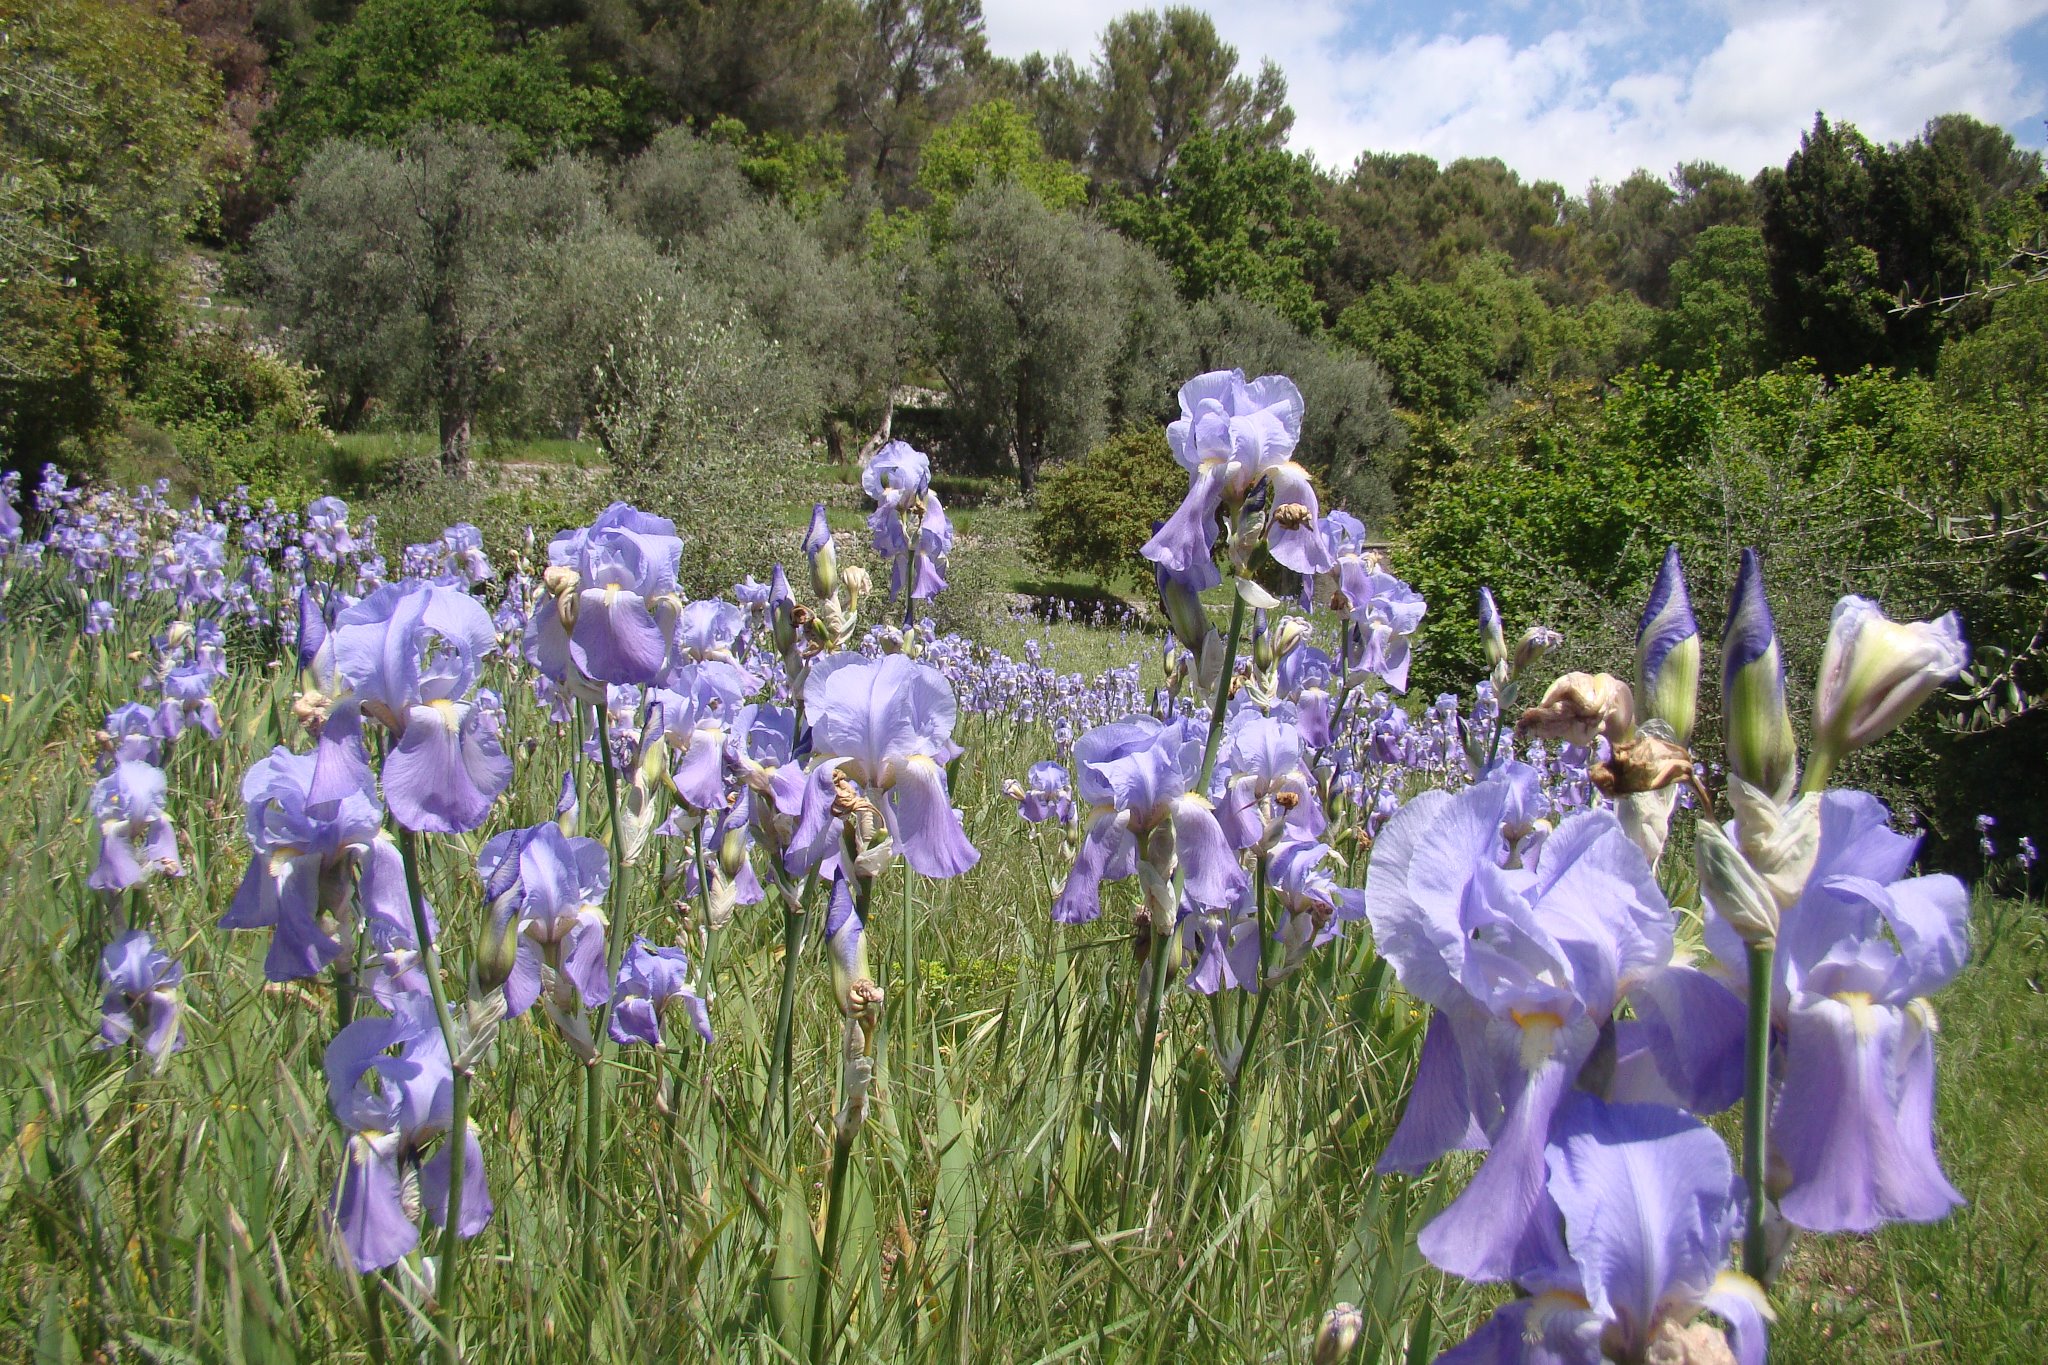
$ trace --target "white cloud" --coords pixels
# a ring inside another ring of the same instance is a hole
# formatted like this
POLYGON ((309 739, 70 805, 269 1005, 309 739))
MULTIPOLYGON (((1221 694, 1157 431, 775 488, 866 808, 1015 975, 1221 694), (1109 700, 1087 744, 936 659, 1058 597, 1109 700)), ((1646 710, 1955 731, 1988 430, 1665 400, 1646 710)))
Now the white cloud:
MULTIPOLYGON (((1579 4, 1568 22, 1520 41, 1446 9, 1417 10, 1411 35, 1363 47, 1347 40, 1347 26, 1365 15, 1357 0, 1249 0, 1246 4, 1203 4, 1249 66, 1268 56, 1284 67, 1298 118, 1292 144, 1341 169, 1363 150, 1422 151, 1438 158, 1497 155, 1526 176, 1558 180, 1576 192, 1596 177, 1614 182, 1639 166, 1666 172, 1682 160, 1711 159, 1745 174, 1786 159, 1818 109, 1882 141, 1908 138, 1936 114, 1960 110, 2008 126, 2048 108, 2040 73, 2024 71, 2014 52, 2018 36, 2048 19, 2048 0, 1715 0, 1700 6, 1579 4)), ((1070 0, 984 0, 990 44, 1001 54, 1065 50, 1085 62, 1110 11, 1070 0)), ((2021 140, 2039 147, 2039 130, 2026 129, 2021 140)))

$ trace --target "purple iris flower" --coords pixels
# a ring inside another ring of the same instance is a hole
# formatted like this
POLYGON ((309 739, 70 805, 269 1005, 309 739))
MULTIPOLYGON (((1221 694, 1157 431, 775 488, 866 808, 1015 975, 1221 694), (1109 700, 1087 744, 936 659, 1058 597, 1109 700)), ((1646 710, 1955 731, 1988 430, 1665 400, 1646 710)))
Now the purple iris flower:
POLYGON ((1318 841, 1291 838, 1273 848, 1268 858, 1268 887, 1282 913, 1275 933, 1283 954, 1268 976, 1278 977, 1297 968, 1310 950, 1325 945, 1339 935, 1341 924, 1366 918, 1364 891, 1339 884, 1331 865, 1339 862, 1334 849, 1318 841))
POLYGON ((528 656, 557 683, 587 681, 620 685, 654 683, 667 671, 671 639, 681 607, 676 579, 683 546, 672 521, 614 502, 587 527, 557 534, 548 547, 547 593, 538 599, 526 633, 528 656))
POLYGON ((101 751, 100 766, 102 773, 115 763, 134 760, 153 765, 160 764, 161 744, 155 732, 156 711, 138 702, 127 702, 109 711, 99 738, 101 751))
MULTIPOLYGON (((948 587, 945 575, 946 564, 954 541, 954 531, 936 492, 927 492, 923 500, 924 511, 921 519, 911 578, 910 593, 913 599, 929 600, 948 587)), ((898 569, 892 569, 892 598, 901 592, 898 569)))
MULTIPOLYGON (((429 1003, 414 997, 392 1016, 360 1018, 340 1031, 327 1048, 324 1059, 331 1109, 349 1135, 332 1213, 353 1269, 363 1273, 395 1264, 418 1244, 419 1232, 407 1210, 409 1186, 416 1188, 418 1202, 436 1224, 445 1224, 452 1150, 448 1133, 453 1123, 453 1069, 429 1003), (442 1138, 432 1156, 422 1159, 428 1143, 442 1138)), ((466 1144, 459 1234, 467 1239, 483 1231, 493 1212, 480 1144, 473 1127, 460 1138, 466 1144)))
POLYGON ((177 851, 176 834, 163 809, 167 791, 167 778, 161 770, 139 759, 123 760, 95 784, 91 794, 91 810, 100 830, 99 859, 87 882, 92 890, 123 892, 157 874, 179 876, 184 873, 177 851))
POLYGON ((226 929, 271 929, 273 935, 264 966, 267 980, 281 981, 313 977, 349 952, 351 903, 360 907, 373 939, 380 945, 418 948, 401 858, 395 844, 382 829, 382 810, 371 790, 361 788, 332 802, 315 805, 310 798, 318 760, 279 746, 252 766, 241 783, 246 832, 254 857, 219 927, 226 929))
POLYGON ((824 657, 812 666, 803 693, 811 728, 812 757, 801 818, 788 855, 792 872, 817 866, 833 848, 846 801, 839 784, 846 782, 867 793, 886 823, 894 846, 919 875, 944 878, 967 871, 981 856, 967 840, 959 813, 951 803, 944 767, 963 752, 951 738, 958 708, 950 683, 933 667, 893 653, 878 660, 852 653, 824 657))
POLYGON ((1707 1362, 1732 1359, 1742 1365, 1764 1365, 1768 1308, 1759 1285, 1724 1267, 1741 1223, 1743 1198, 1726 1146, 1710 1128, 1673 1109, 1643 1105, 1609 1105, 1582 1091, 1564 1102, 1546 1143, 1541 1172, 1541 1237, 1512 1275, 1527 1294, 1504 1305, 1468 1340, 1439 1357, 1438 1365, 1603 1365, 1607 1362, 1707 1362), (1697 1316, 1710 1311, 1731 1324, 1733 1340, 1697 1316))
POLYGON ((1074 815, 1071 780, 1066 769, 1056 762, 1042 761, 1032 765, 1023 784, 1006 784, 1006 794, 1016 801, 1020 818, 1032 824, 1052 821, 1062 826, 1071 825, 1074 815))
POLYGON ((345 700, 328 718, 321 742, 321 766, 312 797, 321 804, 363 787, 368 765, 362 755, 355 716, 364 713, 384 725, 397 739, 381 770, 384 795, 393 816, 407 829, 433 833, 467 832, 482 824, 495 800, 511 779, 512 765, 501 744, 502 705, 496 693, 475 687, 484 657, 496 649, 496 635, 484 606, 462 591, 438 585, 388 585, 340 613, 328 643, 345 700))
POLYGON ((106 633, 113 628, 115 621, 115 611, 112 603, 104 600, 95 599, 88 606, 84 630, 85 635, 94 636, 106 633))
POLYGON ((1144 557, 1188 579, 1197 591, 1218 585, 1222 577, 1212 561, 1220 511, 1236 511, 1262 481, 1271 480, 1268 545, 1278 563, 1305 574, 1324 572, 1332 561, 1317 528, 1317 500, 1307 470, 1290 458, 1301 434, 1303 403, 1299 390, 1286 376, 1270 375, 1248 382, 1241 370, 1207 372, 1188 381, 1179 392, 1181 417, 1167 428, 1174 457, 1191 476, 1191 486, 1181 506, 1141 549, 1144 557))
MULTIPOLYGON (((1890 830, 1887 807, 1866 792, 1835 790, 1823 794, 1819 851, 1801 897, 1781 916, 1771 1010, 1780 1041, 1775 1058, 1778 1089, 1771 1117, 1771 1154, 1790 1176, 1778 1199, 1787 1220, 1808 1230, 1867 1232, 1889 1221, 1934 1221, 1963 1202, 1940 1168, 1932 1133, 1934 1102, 1933 1016, 1925 999, 1957 976, 1968 959, 1968 892, 1948 875, 1908 877, 1918 840, 1890 830)), ((1707 924, 1708 943, 1733 973, 1745 975, 1745 953, 1732 927, 1715 915, 1707 924)))
POLYGON ((323 563, 333 563, 354 553, 357 547, 350 533, 348 522, 349 510, 346 503, 337 497, 325 496, 314 500, 307 508, 302 542, 305 549, 323 563))
POLYGON ((1088 810, 1085 838, 1052 912, 1060 923, 1084 923, 1100 915, 1100 883, 1133 875, 1154 831, 1170 827, 1186 899, 1203 908, 1228 908, 1238 903, 1247 883, 1209 798, 1193 789, 1201 773, 1205 730, 1182 718, 1164 722, 1142 714, 1088 731, 1075 743, 1076 795, 1088 810))
POLYGON ((1338 564, 1339 589, 1332 607, 1345 621, 1346 650, 1349 666, 1377 676, 1395 691, 1405 692, 1412 654, 1410 642, 1426 611, 1426 603, 1418 592, 1394 576, 1359 559, 1345 559, 1338 564))
POLYGON ((609 852, 593 838, 570 838, 551 821, 499 834, 484 844, 477 863, 491 917, 489 933, 494 946, 516 936, 516 953, 505 988, 508 1016, 517 1017, 531 1008, 543 992, 543 967, 556 979, 559 1002, 568 1009, 576 1004, 569 988, 580 994, 582 1005, 594 1008, 604 1003, 609 988, 603 903, 610 881, 609 852))
POLYGON ((689 962, 682 947, 652 945, 643 937, 637 937, 622 962, 609 1028, 612 1039, 622 1044, 639 1043, 662 1048, 661 1016, 670 1006, 681 1005, 698 1034, 708 1043, 712 1041, 712 1029, 705 1001, 687 985, 689 962))
POLYGON ((1291 718, 1264 714, 1247 705, 1230 716, 1216 771, 1222 790, 1216 815, 1233 849, 1269 848, 1284 837, 1313 839, 1327 827, 1314 779, 1303 762, 1301 733, 1291 718))
MULTIPOLYGON (((1437 1266, 1471 1280, 1497 1280, 1510 1276, 1536 1230, 1542 1190, 1542 1151, 1551 1116, 1593 1054, 1621 999, 1662 972, 1691 972, 1670 964, 1674 919, 1647 863, 1610 812, 1581 812, 1558 825, 1534 867, 1506 868, 1502 826, 1514 794, 1504 782, 1485 782, 1459 793, 1425 792, 1400 809, 1376 840, 1364 897, 1378 946, 1410 993, 1435 1006, 1409 1106, 1380 1164, 1382 1170, 1418 1171, 1451 1149, 1487 1149, 1490 1153, 1465 1191, 1421 1232, 1420 1247, 1437 1266)), ((1729 1068, 1739 1071, 1742 1016, 1737 1006, 1707 1020, 1684 1022, 1684 1051, 1666 1060, 1658 1075, 1677 1090, 1725 1093, 1729 1068)))
POLYGON ((716 663, 684 664, 672 671, 669 685, 650 694, 661 729, 680 758, 671 776, 675 792, 684 804, 699 812, 724 808, 727 792, 728 746, 732 738, 732 727, 747 689, 739 684, 743 676, 732 664, 716 663))
POLYGON ((162 697, 154 719, 154 731, 163 741, 175 741, 188 726, 196 726, 210 738, 219 739, 221 732, 221 723, 212 693, 216 673, 204 663, 192 661, 173 666, 161 679, 159 685, 162 697))
POLYGON ((868 519, 876 554, 891 561, 909 553, 910 546, 902 518, 912 503, 928 493, 931 475, 929 457, 899 439, 883 445, 862 469, 862 489, 878 506, 868 519))
POLYGON ((160 949, 147 932, 130 929, 107 946, 100 959, 100 974, 105 986, 99 1048, 106 1050, 133 1043, 154 1069, 161 1070, 170 1053, 185 1048, 185 1035, 181 1019, 183 1006, 178 990, 183 974, 183 968, 160 949))

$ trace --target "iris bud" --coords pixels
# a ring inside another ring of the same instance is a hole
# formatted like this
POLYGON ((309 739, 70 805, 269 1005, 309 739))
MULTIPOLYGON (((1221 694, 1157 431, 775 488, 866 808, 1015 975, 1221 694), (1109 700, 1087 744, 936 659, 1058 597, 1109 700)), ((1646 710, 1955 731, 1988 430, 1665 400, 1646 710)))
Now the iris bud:
POLYGON ((1562 643, 1562 637, 1557 631, 1541 626, 1532 626, 1517 644, 1511 662, 1512 674, 1518 677, 1535 666, 1552 650, 1562 643))
POLYGON ((475 968, 478 984, 486 992, 501 987, 509 980, 515 968, 520 935, 520 925, 517 910, 520 891, 516 886, 493 904, 490 916, 480 943, 475 968))
POLYGON ((815 504, 812 519, 804 541, 804 550, 809 558, 812 584, 816 596, 821 599, 831 597, 836 593, 840 580, 835 543, 826 516, 824 504, 815 504))
POLYGON ((1892 622, 1868 598, 1844 596, 1833 610, 1815 701, 1815 768, 1824 773, 1841 757, 1876 740, 1907 718, 1935 689, 1957 677, 1969 660, 1959 618, 1953 611, 1932 622, 1892 622))
POLYGON ((1497 606, 1489 588, 1481 587, 1479 591, 1478 614, 1479 627, 1489 667, 1498 668, 1507 664, 1510 658, 1505 641, 1502 620, 1497 606))
POLYGON ((1723 642, 1723 697, 1728 765, 1731 771, 1781 802, 1791 797, 1797 781, 1796 742, 1787 706, 1780 649, 1765 593, 1760 561, 1755 549, 1744 549, 1723 642))
POLYGON ((1186 577, 1176 575, 1161 567, 1155 574, 1164 612, 1175 638, 1190 651, 1199 654, 1211 628, 1199 592, 1195 591, 1186 577))
POLYGON ((1313 1365, 1336 1365, 1349 1356, 1363 1330, 1364 1320, 1362 1313, 1352 1303, 1338 1303, 1325 1314, 1317 1332, 1311 1356, 1313 1365))
POLYGON ((1668 724, 1680 745, 1689 741, 1697 717, 1697 694, 1701 664, 1701 643, 1696 619, 1691 606, 1676 545, 1667 550, 1639 624, 1637 640, 1637 695, 1643 720, 1658 719, 1668 724))

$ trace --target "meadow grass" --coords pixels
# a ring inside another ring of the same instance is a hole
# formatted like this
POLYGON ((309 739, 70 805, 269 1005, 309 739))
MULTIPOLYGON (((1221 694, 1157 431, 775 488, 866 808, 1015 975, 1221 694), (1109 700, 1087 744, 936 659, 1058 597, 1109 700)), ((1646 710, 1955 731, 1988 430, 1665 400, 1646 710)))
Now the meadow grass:
MULTIPOLYGON (((845 1361, 1304 1360, 1322 1312, 1344 1300, 1366 1312, 1356 1361, 1422 1361, 1461 1338, 1499 1296, 1436 1275, 1415 1252, 1415 1231, 1470 1175, 1471 1158, 1449 1159, 1421 1180, 1372 1173, 1405 1099, 1424 1018, 1358 930, 1278 988, 1234 1141, 1223 1145, 1229 1088, 1215 1050, 1243 1035, 1242 1005, 1170 992, 1133 1218, 1120 1227, 1139 1013, 1128 883, 1094 925, 1062 930, 1046 914, 1069 855, 1056 836, 1029 835, 998 788, 1051 749, 1041 728, 970 718, 953 789, 981 864, 946 883, 889 872, 876 885, 870 928, 874 968, 887 992, 878 1098, 855 1151, 824 1340, 845 1361), (916 921, 917 1036, 903 1036, 904 924, 916 921)), ((325 983, 264 984, 264 936, 214 928, 248 862, 236 785, 251 762, 291 732, 292 679, 254 638, 236 639, 219 743, 188 735, 166 761, 188 875, 114 904, 88 889, 93 729, 146 667, 148 623, 85 641, 36 604, 15 601, 0 666, 0 1055, 0 1358, 230 1361, 416 1359, 430 1344, 418 1265, 360 1279, 340 1270, 325 1210, 343 1150, 320 1070, 336 1007, 325 983), (98 947, 122 918, 146 922, 186 968, 189 1046, 153 1077, 95 1049, 98 947)), ((458 1334, 470 1359, 771 1361, 806 1358, 841 1029, 814 931, 803 945, 788 1123, 765 1084, 785 934, 774 894, 716 936, 715 1043, 611 1054, 614 1132, 598 1169, 596 1226, 581 1222, 577 1116, 582 1067, 539 1011, 507 1026, 478 1072, 475 1100, 497 1216, 467 1250, 458 1334), (595 1278, 578 1269, 583 1238, 598 1238, 595 1278)), ((1980 962, 1942 998, 1940 1131, 1945 1160, 1971 1204, 1944 1225, 1802 1243, 1781 1289, 1775 1361, 2040 1359, 2047 1017, 2038 987, 2048 950, 2039 906, 1985 900, 1979 904, 1980 962)), ((573 743, 503 676, 517 780, 484 832, 426 840, 426 884, 459 974, 482 920, 473 858, 484 834, 548 818, 573 743)), ((634 869, 617 930, 686 939, 695 909, 673 882, 688 845, 672 840, 634 869)), ((1126 662, 1145 636, 1011 619, 1061 669, 1126 662)))

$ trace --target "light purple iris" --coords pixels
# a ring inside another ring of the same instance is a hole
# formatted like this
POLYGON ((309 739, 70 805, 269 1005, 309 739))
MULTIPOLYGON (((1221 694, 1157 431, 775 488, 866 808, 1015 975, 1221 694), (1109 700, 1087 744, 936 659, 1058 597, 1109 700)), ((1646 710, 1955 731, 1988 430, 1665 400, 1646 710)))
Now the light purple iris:
POLYGON ((1327 825, 1313 778, 1304 764, 1300 731, 1291 718, 1264 714, 1248 705, 1230 716, 1216 772, 1223 788, 1216 814, 1233 849, 1270 848, 1284 837, 1314 839, 1327 825))
POLYGON ((1189 721, 1135 716, 1082 734, 1074 750, 1076 796, 1087 809, 1086 835, 1052 913, 1062 923, 1084 923, 1100 915, 1100 883, 1135 875, 1145 843, 1158 831, 1169 829, 1187 900, 1202 908, 1228 908, 1238 903, 1248 880, 1237 862, 1209 798, 1193 790, 1201 772, 1205 730, 1189 721))
POLYGON ((148 763, 134 759, 121 761, 94 785, 91 795, 91 811, 100 831, 98 861, 87 882, 91 889, 109 892, 123 892, 157 875, 182 876, 175 832, 163 809, 168 785, 164 772, 148 763))
POLYGON ((811 667, 803 694, 811 729, 813 759, 804 794, 802 815, 788 855, 791 872, 802 872, 819 865, 836 845, 843 801, 838 784, 842 779, 868 794, 886 823, 894 846, 919 875, 943 878, 960 874, 977 863, 980 855, 967 840, 960 815, 951 802, 944 768, 963 751, 951 738, 958 710, 951 686, 935 668, 896 654, 873 660, 853 653, 822 658, 811 667))
POLYGON ((724 809, 727 795, 728 753, 733 724, 748 688, 741 685, 745 676, 728 663, 682 664, 672 671, 669 686, 650 693, 661 731, 679 758, 671 777, 675 792, 683 804, 699 812, 724 809))
POLYGON ((1301 433, 1303 402, 1299 390, 1286 376, 1270 375, 1248 382, 1241 370, 1207 372, 1186 382, 1178 393, 1182 417, 1168 426, 1168 438, 1175 458, 1192 478, 1183 504, 1143 547, 1144 557, 1184 577, 1198 592, 1222 582, 1213 560, 1220 511, 1235 512, 1262 481, 1271 481, 1268 544, 1276 561, 1308 575, 1328 570, 1332 561, 1317 528, 1317 500, 1308 472, 1291 458, 1301 433))
POLYGON ((377 946, 417 948, 402 862, 394 842, 382 831, 382 810, 371 791, 363 788, 317 807, 310 799, 317 759, 279 746, 249 769, 241 785, 246 834, 255 854, 219 927, 227 929, 271 929, 272 937, 265 963, 266 979, 280 981, 313 977, 349 951, 351 904, 359 906, 377 946))
MULTIPOLYGON (((1514 794, 1502 783, 1488 781, 1457 794, 1427 791, 1399 810, 1376 840, 1364 897, 1378 946, 1408 991, 1435 1007, 1407 1111, 1380 1163, 1381 1170, 1418 1171, 1452 1149, 1484 1149, 1490 1153, 1465 1191, 1420 1233, 1420 1249, 1439 1267, 1471 1280, 1509 1278, 1536 1229, 1542 1189, 1542 1150, 1552 1113, 1576 1082, 1625 995, 1651 1014, 1679 993, 1654 994, 1646 986, 1691 968, 1670 966, 1674 917, 1647 863, 1610 812, 1580 812, 1561 823, 1532 867, 1506 869, 1502 826, 1514 794)), ((1726 1096, 1730 1069, 1739 1075, 1742 1017, 1739 1005, 1724 989, 1729 1007, 1670 1028, 1681 1050, 1652 1060, 1654 1077, 1696 1109, 1699 1095, 1726 1096)))
POLYGON ((316 803, 339 799, 362 787, 367 769, 354 716, 367 714, 396 737, 382 768, 383 794, 393 815, 406 829, 434 833, 468 832, 482 824, 495 800, 510 781, 513 767, 501 744, 502 704, 493 691, 475 688, 484 658, 496 649, 496 635, 487 611, 473 597, 442 585, 388 585, 340 613, 328 642, 343 698, 328 719, 321 740, 321 767, 312 795, 316 803))
POLYGON ((671 1007, 680 1005, 704 1042, 712 1042, 712 1029, 705 1001, 687 985, 689 962, 682 947, 652 945, 643 937, 636 939, 623 960, 614 996, 609 1031, 613 1040, 622 1044, 638 1043, 658 1047, 664 1046, 660 1017, 671 1007))
POLYGON ((306 513, 306 528, 302 535, 305 550, 323 563, 333 563, 354 553, 357 547, 348 527, 349 510, 346 503, 337 497, 327 496, 316 499, 308 505, 306 513))
POLYGON ((667 669, 671 639, 681 607, 676 579, 683 546, 672 521, 614 502, 588 526, 558 534, 549 544, 548 592, 537 601, 526 635, 527 655, 558 684, 581 680, 618 685, 655 683, 667 669))
POLYGON ((154 732, 165 741, 174 741, 189 727, 197 727, 210 738, 219 739, 221 732, 221 723, 212 692, 217 673, 207 665, 196 660, 175 665, 159 681, 161 700, 154 719, 154 732))
POLYGON ((1063 826, 1070 825, 1074 817, 1071 780, 1066 769, 1056 762, 1042 761, 1032 765, 1024 782, 1009 794, 1016 801, 1020 818, 1034 824, 1051 821, 1063 826))
POLYGON ((1723 1268, 1740 1225, 1743 1199, 1726 1146, 1712 1130, 1674 1109, 1642 1105, 1609 1105, 1583 1092, 1564 1102, 1543 1151, 1541 1237, 1514 1269, 1513 1278, 1527 1294, 1503 1306, 1466 1341, 1438 1358, 1438 1365, 1603 1365, 1607 1362, 1705 1362, 1732 1357, 1742 1365, 1764 1365, 1767 1309, 1760 1286, 1723 1268), (1731 1324, 1733 1340, 1697 1316, 1710 1311, 1731 1324))
POLYGON ((891 561, 909 552, 910 547, 902 517, 912 503, 927 494, 931 475, 929 457, 899 439, 886 444, 873 455, 862 471, 862 489, 878 506, 868 519, 876 554, 891 561))
POLYGON ((572 1009, 579 994, 582 1005, 594 1008, 604 1003, 609 988, 603 903, 610 881, 609 853, 597 839, 569 837, 552 821, 499 834, 485 843, 476 862, 490 915, 489 932, 494 944, 516 935, 516 957, 504 986, 508 1016, 515 1017, 529 1010, 542 994, 544 968, 555 978, 558 1003, 572 1009))
POLYGON ((1383 569, 1369 567, 1364 560, 1346 559, 1338 564, 1339 598, 1332 606, 1345 621, 1345 647, 1350 667, 1379 677, 1393 690, 1405 693, 1412 654, 1410 642, 1426 611, 1426 603, 1419 593, 1383 569))
POLYGON ((103 1000, 99 1047, 104 1050, 134 1044, 153 1068, 160 1070, 171 1053, 185 1048, 181 998, 178 993, 184 969, 160 949, 148 933, 132 929, 117 937, 102 953, 98 969, 107 990, 103 1000))
MULTIPOLYGON (((1934 1082, 1933 1017, 1925 999, 1954 979, 1968 960, 1968 894, 1950 875, 1907 877, 1918 841, 1889 829, 1889 813, 1877 798, 1859 791, 1828 791, 1822 798, 1820 846, 1806 889, 1780 922, 1772 1010, 1779 1041, 1774 1058, 1777 1092, 1771 1118, 1770 1152, 1790 1176, 1777 1201, 1787 1220, 1808 1230, 1868 1232, 1886 1222, 1939 1220, 1963 1201, 1941 1170, 1933 1139, 1934 1082)), ((1734 973, 1744 975, 1745 954, 1734 930, 1716 916, 1707 925, 1708 943, 1734 973)))
MULTIPOLYGON (((420 1233, 407 1212, 407 1185, 416 1177, 419 1202, 434 1223, 445 1224, 452 1153, 453 1073, 445 1043, 427 1002, 414 998, 392 1016, 360 1018, 340 1031, 327 1048, 324 1059, 331 1109, 349 1135, 332 1213, 351 1265, 360 1273, 382 1268, 399 1261, 418 1244, 420 1233), (432 1156, 422 1159, 428 1144, 442 1138, 432 1156)), ((466 1144, 459 1235, 472 1238, 486 1227, 493 1212, 480 1145, 473 1127, 460 1138, 466 1144)))
POLYGON ((127 702, 109 711, 99 737, 100 751, 99 765, 103 773, 114 764, 125 761, 140 761, 154 766, 161 763, 161 744, 155 731, 156 711, 138 702, 127 702))

